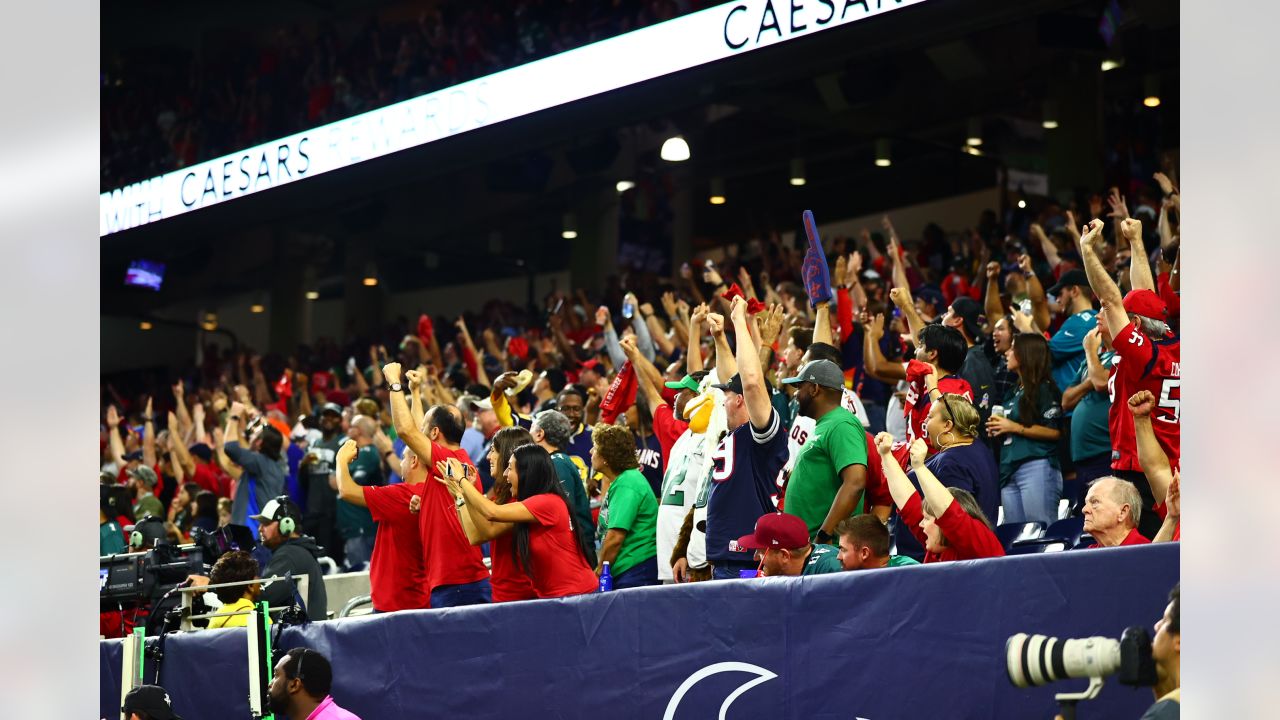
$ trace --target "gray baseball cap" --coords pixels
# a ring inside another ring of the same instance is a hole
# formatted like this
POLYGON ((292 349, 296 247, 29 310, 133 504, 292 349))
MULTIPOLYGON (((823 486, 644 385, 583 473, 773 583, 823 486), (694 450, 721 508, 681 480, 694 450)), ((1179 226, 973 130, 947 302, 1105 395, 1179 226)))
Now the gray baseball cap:
POLYGON ((844 388, 844 375, 839 366, 829 360, 821 359, 812 360, 801 367, 795 377, 786 378, 780 381, 784 384, 797 384, 805 382, 811 382, 822 387, 841 390, 844 388))

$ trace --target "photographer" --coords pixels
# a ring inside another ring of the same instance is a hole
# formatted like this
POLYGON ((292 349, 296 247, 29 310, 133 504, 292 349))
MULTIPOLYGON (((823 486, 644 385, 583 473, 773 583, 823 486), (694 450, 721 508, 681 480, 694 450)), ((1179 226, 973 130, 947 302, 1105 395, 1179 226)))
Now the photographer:
MULTIPOLYGON (((327 597, 322 571, 317 560, 323 553, 312 538, 299 534, 297 529, 300 525, 301 511, 287 496, 282 495, 269 500, 259 515, 254 516, 262 543, 273 552, 261 577, 283 576, 290 572, 296 580, 305 575, 308 579, 308 595, 305 599, 307 613, 312 621, 325 620, 327 615, 327 597)), ((260 597, 274 607, 287 606, 293 603, 294 587, 290 583, 277 581, 264 589, 260 597)))
POLYGON ((1144 714, 1140 720, 1175 720, 1179 717, 1180 705, 1180 582, 1170 592, 1168 604, 1161 619, 1155 624, 1155 635, 1152 642, 1152 657, 1156 665, 1157 682, 1153 690, 1156 701, 1144 714))

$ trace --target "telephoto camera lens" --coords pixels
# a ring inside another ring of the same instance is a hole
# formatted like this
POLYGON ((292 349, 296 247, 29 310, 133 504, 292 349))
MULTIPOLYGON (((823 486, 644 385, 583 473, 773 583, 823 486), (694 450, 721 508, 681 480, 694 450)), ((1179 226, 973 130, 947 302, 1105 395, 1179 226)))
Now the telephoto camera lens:
POLYGON ((1019 633, 1010 637, 1006 643, 1007 672, 1011 683, 1020 688, 1043 685, 1047 683, 1069 678, 1104 677, 1116 672, 1121 662, 1120 643, 1115 639, 1098 636, 1078 639, 1062 639, 1036 634, 1019 633))

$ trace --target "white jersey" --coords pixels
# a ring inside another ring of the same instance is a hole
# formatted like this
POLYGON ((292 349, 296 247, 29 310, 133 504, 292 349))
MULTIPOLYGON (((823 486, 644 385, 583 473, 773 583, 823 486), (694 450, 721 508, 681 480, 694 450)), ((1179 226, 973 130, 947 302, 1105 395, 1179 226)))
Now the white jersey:
POLYGON ((657 551, 658 576, 660 580, 673 580, 671 556, 685 518, 697 495, 698 481, 691 469, 705 467, 701 459, 705 453, 706 437, 686 429, 672 447, 667 469, 664 474, 658 510, 656 539, 657 551))

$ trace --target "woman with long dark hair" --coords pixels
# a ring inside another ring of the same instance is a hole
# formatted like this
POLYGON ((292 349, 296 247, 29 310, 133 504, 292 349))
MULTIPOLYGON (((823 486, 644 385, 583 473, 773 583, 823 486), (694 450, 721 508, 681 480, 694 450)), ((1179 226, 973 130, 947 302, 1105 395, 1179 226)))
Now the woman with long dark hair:
POLYGON ((168 520, 175 525, 184 537, 189 536, 196 510, 195 503, 195 498, 201 490, 200 486, 194 482, 185 482, 178 488, 170 505, 168 513, 168 520))
POLYGON ((500 504, 486 498, 475 486, 468 468, 451 458, 437 479, 445 484, 465 507, 474 525, 495 536, 508 532, 513 539, 508 555, 531 581, 536 596, 540 598, 562 597, 590 593, 597 589, 598 581, 587 561, 587 552, 583 536, 574 529, 569 503, 549 454, 538 445, 527 444, 516 447, 507 463, 502 477, 509 484, 511 500, 500 504))
MULTIPOLYGON (((473 546, 491 542, 491 572, 492 602, 503 602, 532 599, 537 597, 533 584, 514 559, 512 525, 505 523, 489 523, 465 506, 457 507, 459 519, 465 534, 473 546)), ((506 504, 512 500, 512 488, 506 477, 507 465, 517 447, 534 442, 529 430, 518 427, 506 427, 496 433, 486 456, 492 477, 496 479, 493 487, 494 501, 499 504, 506 504)), ((444 476, 448 469, 446 463, 440 462, 436 464, 440 475, 444 476)), ((462 472, 455 468, 455 474, 462 472)))
POLYGON ((992 416, 987 423, 988 433, 995 438, 1002 437, 1000 457, 1001 495, 1005 522, 1053 522, 1057 517, 1063 482, 1057 452, 1062 414, 1060 403, 1061 393, 1050 376, 1051 356, 1047 340, 1037 333, 1019 333, 1013 337, 1012 346, 1006 354, 1008 369, 1018 374, 1018 383, 1004 401, 1005 417, 992 416))
POLYGON ((195 513, 192 523, 192 528, 200 528, 207 532, 215 532, 218 527, 218 496, 208 490, 200 490, 195 497, 195 513))

